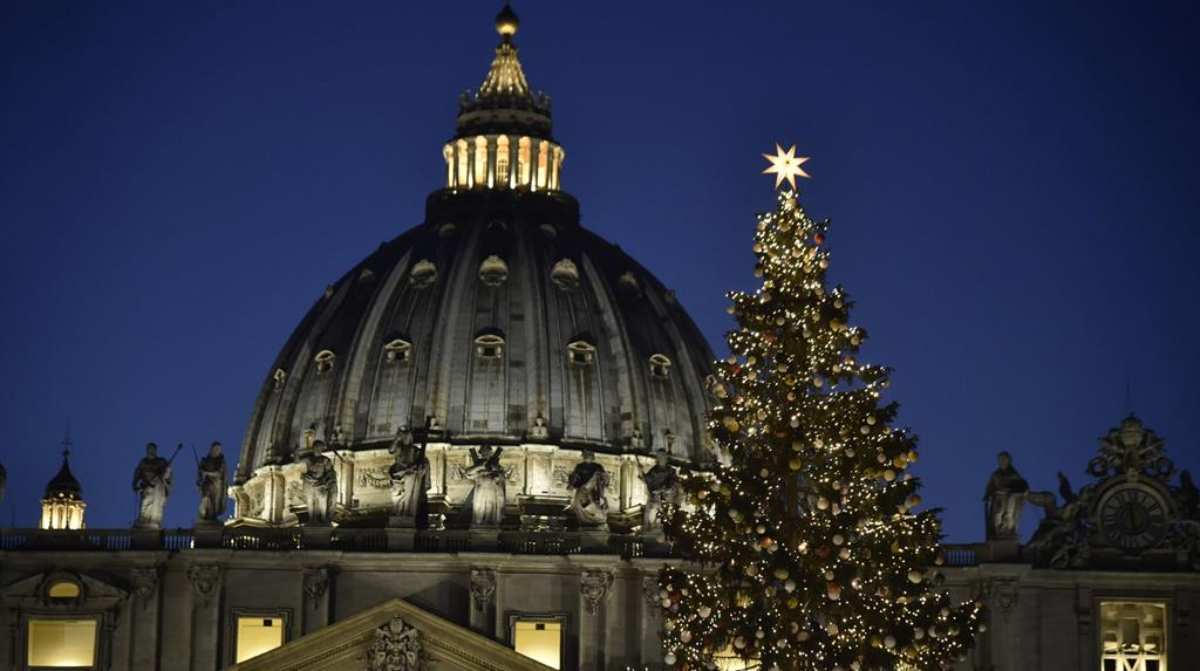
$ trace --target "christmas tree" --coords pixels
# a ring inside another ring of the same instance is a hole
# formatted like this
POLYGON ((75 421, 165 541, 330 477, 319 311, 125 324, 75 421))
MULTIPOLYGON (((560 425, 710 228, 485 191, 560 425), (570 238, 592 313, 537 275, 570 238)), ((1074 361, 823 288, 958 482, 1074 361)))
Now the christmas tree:
POLYGON ((753 293, 730 293, 737 328, 726 337, 732 355, 718 363, 712 390, 717 399, 708 429, 729 462, 710 472, 686 474, 682 483, 690 505, 673 511, 665 530, 682 557, 699 564, 697 571, 668 566, 660 575, 665 661, 674 669, 752 668, 790 670, 944 669, 966 654, 980 625, 979 603, 954 604, 938 587, 943 559, 937 510, 920 510, 919 480, 906 471, 918 458, 915 435, 892 426, 898 405, 880 399, 888 387, 889 368, 859 362, 857 355, 866 331, 849 323, 850 299, 842 287, 825 285, 830 256, 824 245, 828 222, 811 220, 797 201, 794 176, 805 176, 793 149, 770 158, 778 181, 792 184, 779 192, 776 211, 759 216, 753 248, 761 287, 753 293))

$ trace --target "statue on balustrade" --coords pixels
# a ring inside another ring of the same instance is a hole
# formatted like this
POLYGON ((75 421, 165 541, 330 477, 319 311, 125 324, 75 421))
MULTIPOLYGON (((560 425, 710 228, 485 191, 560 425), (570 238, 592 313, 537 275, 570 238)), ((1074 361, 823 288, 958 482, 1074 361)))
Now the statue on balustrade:
POLYGON ((1053 494, 1048 492, 1031 492, 1027 482, 1012 465, 1011 455, 1007 452, 1000 452, 997 458, 999 466, 992 474, 988 482, 984 498, 986 514, 986 539, 1016 539, 1023 506, 1028 501, 1047 509, 1048 514, 1052 514, 1055 503, 1053 494))
POLYGON ((575 515, 582 527, 597 527, 606 525, 609 505, 606 496, 606 492, 609 482, 609 475, 601 465, 595 461, 595 456, 593 450, 583 450, 581 462, 576 465, 568 478, 568 487, 575 491, 569 508, 575 515))
POLYGON ((161 529, 166 502, 172 485, 171 462, 157 455, 157 445, 152 442, 146 445, 146 456, 139 461, 133 476, 132 488, 139 495, 139 511, 133 527, 140 529, 161 529))
POLYGON ((197 516, 199 521, 208 522, 216 522, 225 511, 227 471, 221 443, 213 442, 207 455, 198 461, 197 486, 199 490, 200 502, 197 516))
POLYGON ((389 468, 393 508, 392 515, 396 517, 415 520, 425 506, 426 494, 430 485, 429 462, 425 456, 423 446, 414 445, 413 431, 405 424, 398 431, 389 449, 394 458, 394 462, 389 468))
POLYGON ((469 450, 471 463, 467 468, 459 467, 460 477, 472 481, 473 487, 467 501, 472 527, 497 527, 501 524, 506 497, 506 483, 509 471, 498 463, 503 449, 484 444, 477 452, 473 447, 469 450))
POLYGON ((677 504, 679 495, 679 480, 675 469, 669 465, 669 454, 661 449, 655 453, 655 465, 639 474, 647 489, 647 501, 643 509, 642 533, 647 533, 662 529, 662 512, 664 507, 677 504))
POLYGON ((327 526, 332 524, 338 492, 337 477, 333 461, 322 453, 325 445, 323 441, 315 440, 311 450, 307 451, 303 457, 306 468, 300 479, 304 488, 308 515, 307 524, 311 526, 327 526))

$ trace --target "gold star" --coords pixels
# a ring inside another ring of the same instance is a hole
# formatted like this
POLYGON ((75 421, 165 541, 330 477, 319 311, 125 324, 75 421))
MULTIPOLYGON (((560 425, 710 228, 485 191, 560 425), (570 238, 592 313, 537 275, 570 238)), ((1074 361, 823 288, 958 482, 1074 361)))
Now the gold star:
POLYGON ((810 158, 795 156, 795 144, 785 151, 776 143, 776 152, 774 156, 767 154, 762 154, 771 164, 762 174, 776 174, 776 180, 775 188, 778 189, 786 180, 794 192, 796 189, 795 179, 797 176, 807 178, 811 177, 800 166, 810 158))

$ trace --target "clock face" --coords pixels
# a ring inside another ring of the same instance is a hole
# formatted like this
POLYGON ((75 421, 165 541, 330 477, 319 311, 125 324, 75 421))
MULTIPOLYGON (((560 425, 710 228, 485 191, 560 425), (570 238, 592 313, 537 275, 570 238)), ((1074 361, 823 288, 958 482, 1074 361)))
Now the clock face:
POLYGON ((1139 551, 1154 546, 1163 536, 1166 530, 1168 511, 1164 502, 1156 492, 1136 485, 1117 487, 1104 497, 1099 506, 1099 514, 1102 533, 1108 542, 1128 552, 1139 551))

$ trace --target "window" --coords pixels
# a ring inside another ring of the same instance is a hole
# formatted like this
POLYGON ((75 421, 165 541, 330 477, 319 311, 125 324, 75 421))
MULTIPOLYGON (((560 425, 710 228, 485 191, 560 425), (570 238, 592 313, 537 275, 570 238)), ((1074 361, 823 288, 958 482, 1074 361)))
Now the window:
POLYGON ((666 379, 669 375, 669 371, 671 364, 670 359, 666 356, 657 352, 649 357, 650 370, 653 377, 661 379, 666 379))
POLYGON ((586 366, 592 363, 596 349, 587 336, 579 336, 568 344, 568 360, 572 365, 581 366, 586 366))
POLYGON ((500 359, 503 355, 504 338, 500 335, 490 333, 477 336, 475 340, 476 348, 476 352, 479 357, 485 359, 500 359))
POLYGON ((518 142, 517 163, 518 170, 517 181, 517 186, 524 187, 529 187, 531 176, 531 142, 529 137, 521 137, 518 142))
POLYGON ((510 617, 510 632, 514 650, 553 669, 562 669, 563 635, 564 616, 531 616, 515 615, 510 617))
POLYGON ((460 188, 469 186, 469 170, 470 166, 468 152, 469 145, 466 140, 461 139, 456 143, 457 151, 457 159, 456 163, 457 171, 457 179, 456 186, 460 188))
POLYGON ((497 139, 497 151, 495 173, 495 183, 498 188, 504 188, 509 186, 509 142, 508 137, 504 135, 500 135, 497 139))
POLYGON ((571 259, 563 258, 556 262, 552 268, 551 273, 551 279, 554 284, 564 291, 570 291, 579 287, 579 272, 575 263, 571 259))
POLYGON ((46 593, 47 597, 51 600, 76 600, 81 596, 82 592, 79 584, 69 580, 60 580, 50 585, 46 593))
POLYGON ((313 358, 316 365, 316 369, 318 374, 326 373, 332 369, 335 357, 334 353, 329 350, 322 350, 313 358))
POLYGON ((508 276, 508 270, 507 265, 503 259, 496 255, 489 255, 482 262, 479 271, 480 280, 485 284, 494 287, 499 286, 505 282, 508 276))
POLYGON ((475 138, 474 159, 475 157, 472 186, 476 188, 481 188, 486 185, 490 187, 491 185, 488 174, 488 156, 487 139, 483 136, 478 136, 475 138))
POLYGON ((282 369, 276 369, 272 376, 275 391, 277 391, 283 388, 286 381, 287 375, 286 371, 282 369))
POLYGON ((280 614, 243 614, 236 616, 235 645, 235 662, 239 663, 268 652, 283 645, 286 637, 287 618, 280 614))
POLYGON ((90 669, 94 667, 96 654, 97 620, 92 618, 37 618, 28 621, 27 657, 29 667, 35 669, 57 669, 61 668, 90 669))
POLYGON ((1101 671, 1167 671, 1167 631, 1166 605, 1161 603, 1108 601, 1100 604, 1101 618, 1100 625, 1101 671))
POLYGON ((412 346, 411 343, 401 338, 395 338, 384 345, 385 358, 388 363, 404 363, 408 361, 412 346))
POLYGON ((427 259, 422 259, 415 263, 410 272, 410 281, 415 288, 425 288, 434 284, 437 279, 437 270, 435 265, 427 259))
POLYGON ((537 165, 537 173, 536 188, 540 190, 545 188, 547 183, 548 169, 548 158, 549 146, 547 142, 543 141, 539 143, 537 165))

